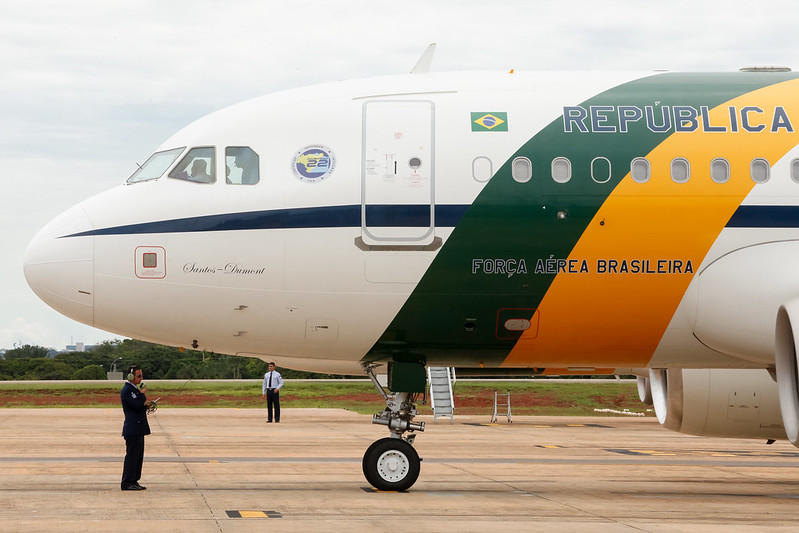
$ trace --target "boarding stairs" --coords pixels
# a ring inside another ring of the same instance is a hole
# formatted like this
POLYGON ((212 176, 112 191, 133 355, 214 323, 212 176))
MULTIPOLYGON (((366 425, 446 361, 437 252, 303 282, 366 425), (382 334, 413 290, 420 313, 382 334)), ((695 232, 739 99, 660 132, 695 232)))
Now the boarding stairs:
POLYGON ((437 423, 437 416, 449 416, 452 424, 454 421, 454 411, 453 384, 456 380, 454 368, 450 367, 427 367, 431 406, 434 417, 434 424, 437 423))
POLYGON ((512 423, 511 407, 510 400, 510 390, 508 390, 506 394, 500 394, 496 389, 494 392, 494 408, 491 423, 496 423, 499 416, 506 416, 509 423, 512 423), (506 409, 506 415, 499 415, 499 412, 506 409))

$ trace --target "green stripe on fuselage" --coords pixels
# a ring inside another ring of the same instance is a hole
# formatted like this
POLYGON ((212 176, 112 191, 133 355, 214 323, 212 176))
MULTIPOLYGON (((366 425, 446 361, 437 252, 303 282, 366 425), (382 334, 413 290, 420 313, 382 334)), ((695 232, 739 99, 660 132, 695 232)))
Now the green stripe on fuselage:
MULTIPOLYGON (((674 123, 668 132, 651 132, 644 119, 627 123, 628 133, 619 133, 613 112, 599 111, 610 119, 594 123, 602 128, 616 124, 617 133, 593 132, 588 118, 585 133, 572 125, 572 133, 565 132, 562 115, 534 136, 503 164, 473 203, 397 316, 365 360, 413 358, 443 365, 470 360, 475 365, 495 366, 504 360, 516 341, 506 330, 497 335, 498 319, 531 317, 556 275, 551 272, 535 273, 538 260, 566 258, 605 199, 629 171, 632 159, 645 156, 674 131, 674 123), (513 159, 526 156, 532 163, 532 179, 526 183, 515 182, 510 171, 513 159), (568 183, 557 183, 552 179, 551 164, 557 156, 570 159, 572 176, 568 183), (596 158, 608 158, 612 173, 607 183, 598 183, 591 178, 591 162, 596 158)), ((714 107, 750 91, 797 77, 793 74, 773 73, 664 74, 634 80, 604 92, 579 105, 586 110, 593 106, 644 108, 651 105, 660 124, 658 110, 665 106, 714 107)), ((575 306, 580 306, 579 295, 575 295, 575 306)))

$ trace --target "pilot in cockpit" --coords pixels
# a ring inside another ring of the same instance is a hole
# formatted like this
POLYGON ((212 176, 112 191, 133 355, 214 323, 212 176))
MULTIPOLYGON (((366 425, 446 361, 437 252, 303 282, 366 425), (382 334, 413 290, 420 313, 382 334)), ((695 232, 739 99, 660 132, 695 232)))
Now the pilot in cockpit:
POLYGON ((190 178, 191 181, 206 183, 210 183, 214 181, 212 177, 207 173, 207 164, 205 160, 199 158, 194 160, 191 167, 190 178))
POLYGON ((236 150, 235 157, 235 166, 241 169, 241 184, 252 184, 257 183, 259 178, 258 171, 258 160, 256 155, 248 148, 241 148, 236 150))

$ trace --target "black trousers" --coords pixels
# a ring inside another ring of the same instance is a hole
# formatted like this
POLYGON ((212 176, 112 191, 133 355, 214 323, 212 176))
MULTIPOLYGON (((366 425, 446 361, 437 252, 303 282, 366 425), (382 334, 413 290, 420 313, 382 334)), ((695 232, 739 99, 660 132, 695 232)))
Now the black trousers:
POLYGON ((274 420, 279 423, 280 419, 280 410, 279 391, 275 390, 268 389, 266 393, 267 403, 268 419, 267 417, 268 422, 273 420, 273 407, 274 409, 274 420))
POLYGON ((126 443, 126 455, 124 461, 123 473, 120 487, 125 488, 132 485, 136 485, 141 477, 142 466, 144 454, 144 435, 131 435, 129 436, 124 436, 126 443))

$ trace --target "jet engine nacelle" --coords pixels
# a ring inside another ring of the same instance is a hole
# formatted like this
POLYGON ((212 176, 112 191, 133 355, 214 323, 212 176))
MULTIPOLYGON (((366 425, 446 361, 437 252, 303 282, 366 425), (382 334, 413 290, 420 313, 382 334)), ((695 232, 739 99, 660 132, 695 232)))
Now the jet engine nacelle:
POLYGON ((786 439, 786 433, 781 417, 778 387, 767 370, 747 369, 651 369, 649 378, 656 415, 663 426, 677 432, 701 436, 767 439, 786 439))
POLYGON ((799 261, 799 241, 781 241, 749 246, 724 255, 710 264, 699 274, 696 286, 696 314, 694 334, 705 345, 716 351, 767 366, 773 362, 775 350, 774 322, 777 309, 785 302, 786 296, 799 294, 799 269, 794 267, 799 261))
POLYGON ((799 447, 799 374, 796 349, 799 324, 799 300, 794 300, 780 307, 777 314, 775 337, 775 355, 776 371, 782 416, 786 434, 788 438, 795 446, 799 447))

